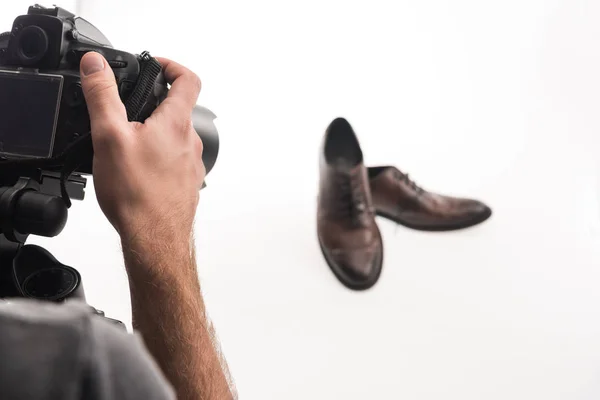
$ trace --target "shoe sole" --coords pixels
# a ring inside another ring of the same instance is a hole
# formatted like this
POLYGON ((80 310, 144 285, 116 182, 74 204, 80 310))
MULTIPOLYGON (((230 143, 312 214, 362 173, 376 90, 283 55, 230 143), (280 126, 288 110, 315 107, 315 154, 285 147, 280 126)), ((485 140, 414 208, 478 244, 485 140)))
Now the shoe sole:
POLYGON ((383 261, 383 243, 381 233, 377 227, 377 231, 381 245, 379 254, 375 261, 376 265, 372 275, 366 281, 358 281, 346 275, 329 257, 322 243, 319 235, 317 234, 318 239, 321 250, 326 262, 333 273, 343 285, 352 290, 360 291, 369 289, 375 285, 379 279, 382 271, 383 261))
POLYGON ((405 227, 415 230, 434 232, 453 231, 468 228, 480 224, 490 218, 492 214, 491 208, 489 211, 481 215, 476 218, 454 225, 445 225, 447 226, 440 225, 426 226, 415 224, 408 223, 403 221, 398 218, 380 211, 376 211, 376 215, 385 218, 405 227))

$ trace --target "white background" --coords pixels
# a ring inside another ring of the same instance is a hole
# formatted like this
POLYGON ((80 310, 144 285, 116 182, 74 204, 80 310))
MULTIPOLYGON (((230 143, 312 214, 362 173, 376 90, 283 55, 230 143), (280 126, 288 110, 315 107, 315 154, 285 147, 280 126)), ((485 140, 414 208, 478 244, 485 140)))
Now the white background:
MULTIPOLYGON (((242 399, 583 400, 600 398, 600 225, 597 156, 600 150, 600 2, 590 0, 424 1, 240 1, 148 1, 86 0, 79 3, 79 12, 102 30, 118 49, 170 57, 186 65, 202 76, 204 87, 199 102, 217 113, 222 143, 220 158, 202 193, 197 222, 198 263, 205 296, 242 399), (454 233, 419 233, 380 220, 385 246, 384 270, 378 285, 362 294, 344 289, 325 264, 316 239, 315 224, 319 146, 325 126, 336 116, 346 116, 358 133, 368 164, 395 164, 429 190, 481 199, 493 207, 494 217, 476 228, 454 233)), ((68 226, 58 238, 30 240, 45 245, 60 260, 81 270, 89 303, 130 324, 130 302, 117 237, 98 209, 90 183, 86 201, 73 205, 68 226)), ((26 1, 3 5, 1 21, 8 31, 13 16, 26 11, 26 1)))

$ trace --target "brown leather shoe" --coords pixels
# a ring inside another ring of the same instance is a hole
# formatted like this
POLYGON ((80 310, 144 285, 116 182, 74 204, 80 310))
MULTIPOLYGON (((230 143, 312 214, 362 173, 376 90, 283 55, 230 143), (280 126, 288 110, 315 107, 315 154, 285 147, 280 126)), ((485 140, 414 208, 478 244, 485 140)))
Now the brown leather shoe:
POLYGON ((446 231, 466 228, 480 223, 488 219, 492 213, 491 209, 483 203, 476 200, 450 197, 425 191, 410 180, 408 176, 394 167, 388 166, 368 168, 368 172, 373 201, 377 214, 409 228, 427 231, 446 231))
POLYGON ((334 120, 326 130, 320 162, 320 186, 318 202, 317 223, 318 237, 323 254, 329 266, 338 279, 350 289, 359 290, 368 289, 376 283, 382 270, 383 248, 381 236, 375 221, 375 214, 372 202, 367 172, 363 162, 363 156, 356 136, 350 124, 342 117, 334 120))

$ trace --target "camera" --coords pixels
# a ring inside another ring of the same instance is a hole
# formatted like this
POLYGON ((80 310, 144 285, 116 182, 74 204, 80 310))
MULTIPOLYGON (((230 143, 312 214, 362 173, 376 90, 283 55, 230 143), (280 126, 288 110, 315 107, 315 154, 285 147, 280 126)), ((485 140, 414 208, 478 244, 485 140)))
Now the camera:
MULTIPOLYGON (((52 158, 67 151, 72 143, 90 131, 89 117, 82 90, 79 69, 80 60, 89 50, 103 54, 114 73, 121 99, 125 103, 130 120, 143 122, 166 97, 168 90, 160 65, 145 52, 137 55, 114 49, 108 39, 92 24, 60 7, 46 8, 36 5, 30 7, 27 14, 16 17, 11 30, 0 36, 0 156, 10 159, 37 158, 52 158)), ((197 106, 192 113, 193 125, 203 141, 204 149, 203 159, 207 173, 212 169, 218 154, 218 134, 213 122, 215 115, 205 108, 197 106)), ((79 163, 76 172, 84 174, 92 174, 92 158, 88 157, 79 163)))
MULTIPOLYGON (((146 52, 137 55, 114 49, 108 39, 92 24, 60 7, 46 8, 36 5, 29 7, 27 14, 15 18, 11 31, 0 34, 0 298, 21 297, 58 302, 74 299, 85 300, 81 277, 77 270, 61 263, 42 247, 24 244, 30 234, 51 237, 58 235, 66 224, 71 198, 83 200, 87 174, 92 174, 93 152, 89 116, 82 90, 79 64, 85 53, 93 51, 103 55, 114 73, 120 96, 125 106, 129 120, 143 122, 167 96, 169 87, 163 75, 160 63, 146 52)), ((218 132, 214 123, 215 116, 208 108, 197 106, 192 110, 192 122, 204 145, 203 160, 207 174, 215 164, 219 148, 218 132)), ((104 317, 103 312, 91 307, 91 312, 104 317)))

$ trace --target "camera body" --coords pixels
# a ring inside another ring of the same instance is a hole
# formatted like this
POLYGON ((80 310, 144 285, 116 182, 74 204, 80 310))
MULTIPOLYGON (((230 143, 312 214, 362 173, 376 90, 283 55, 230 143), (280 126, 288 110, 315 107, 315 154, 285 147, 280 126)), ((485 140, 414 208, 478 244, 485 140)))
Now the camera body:
MULTIPOLYGON (((31 113, 36 112, 36 117, 45 120, 37 126, 30 122, 21 128, 10 131, 0 137, 0 152, 9 157, 50 157, 60 154, 76 139, 90 131, 89 117, 82 90, 79 64, 84 54, 90 51, 98 52, 104 56, 114 72, 121 98, 124 102, 131 94, 140 74, 140 56, 114 49, 104 35, 90 23, 59 7, 51 8, 32 6, 26 14, 15 18, 11 31, 0 38, 0 66, 3 79, 27 81, 28 86, 39 86, 20 96, 39 97, 38 92, 43 92, 44 104, 23 104, 24 99, 20 99, 19 108, 36 108, 25 113, 15 110, 10 114, 17 115, 20 121, 14 121, 13 126, 28 120, 27 116, 34 117, 31 113), (48 107, 40 118, 41 107, 48 107)), ((143 119, 147 118, 168 93, 168 88, 161 72, 142 110, 143 119)), ((92 174, 92 159, 85 161, 76 172, 92 174)), ((14 109, 7 98, 0 106, 14 109)))
MULTIPOLYGON (((0 35, 0 121, 0 155, 5 158, 51 158, 60 154, 73 142, 90 131, 89 116, 81 86, 80 61, 85 53, 92 51, 102 54, 108 62, 114 73, 121 98, 124 103, 129 99, 140 77, 143 54, 137 55, 114 49, 106 37, 95 27, 85 20, 60 7, 46 8, 37 5, 29 7, 28 14, 15 18, 11 31, 0 35)), ((197 106, 192 115, 194 126, 204 142, 205 153, 203 157, 207 172, 213 167, 218 151, 218 134, 212 120, 216 117, 209 110, 197 106)), ((161 71, 145 95, 143 104, 139 104, 138 120, 144 121, 167 96, 168 86, 161 71)), ((92 174, 92 157, 78 165, 77 173, 92 174)))

